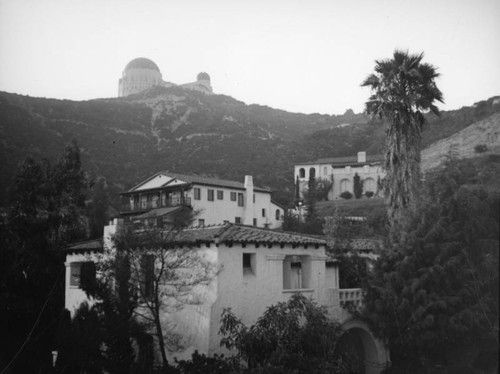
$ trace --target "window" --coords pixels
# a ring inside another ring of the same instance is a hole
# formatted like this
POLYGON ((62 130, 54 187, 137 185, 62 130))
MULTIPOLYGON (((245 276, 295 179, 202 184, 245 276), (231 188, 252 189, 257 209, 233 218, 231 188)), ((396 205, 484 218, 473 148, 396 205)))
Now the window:
POLYGON ((257 220, 255 217, 253 220, 253 226, 257 226, 257 220))
POLYGON ((325 165, 323 168, 323 175, 326 176, 327 176, 328 170, 328 169, 325 165))
POLYGON ((281 214, 280 210, 278 208, 275 213, 275 218, 276 220, 280 220, 281 214))
POLYGON ((340 183, 340 191, 341 193, 346 191, 351 192, 351 182, 347 179, 342 179, 340 183))
POLYGON ((205 220, 203 219, 198 219, 198 226, 205 226, 205 220))
POLYGON ((256 196, 257 195, 253 194, 253 203, 257 202, 256 201, 256 196))
POLYGON ((201 198, 201 192, 200 188, 194 188, 194 199, 196 200, 200 200, 201 198))
POLYGON ((309 173, 309 177, 310 179, 314 179, 316 176, 316 169, 314 168, 310 168, 309 173))
POLYGON ((244 194, 242 193, 238 193, 238 206, 244 206, 244 194))
POLYGON ((153 297, 154 289, 154 265, 155 259, 153 255, 149 254, 141 255, 142 285, 141 283, 142 298, 149 298, 153 297))
POLYGON ((370 178, 366 178, 363 182, 363 187, 366 192, 375 192, 376 188, 376 184, 374 179, 370 178))
POLYGON ((295 256, 289 255, 284 258, 283 264, 283 289, 287 290, 292 289, 305 289, 310 287, 311 279, 311 263, 310 256, 295 256))
POLYGON ((70 274, 70 287, 80 287, 81 269, 81 263, 71 263, 70 274))
POLYGON ((237 196, 236 192, 231 192, 230 195, 230 199, 231 201, 235 201, 237 200, 237 196))
POLYGON ((70 278, 70 287, 86 289, 94 285, 96 277, 96 270, 95 263, 91 261, 87 261, 85 262, 71 263, 70 278))
POLYGON ((255 275, 256 273, 256 264, 255 253, 243 253, 242 256, 243 274, 244 276, 249 275, 255 275))
POLYGON ((224 198, 224 191, 222 190, 217 190, 217 199, 219 200, 223 200, 224 198))
POLYGON ((241 217, 235 217, 235 223, 237 224, 241 224, 241 217))
POLYGON ((262 217, 266 217, 266 211, 264 207, 262 210, 262 217))
POLYGON ((214 201, 214 190, 212 189, 208 189, 207 192, 207 200, 210 201, 214 201))
POLYGON ((299 173, 299 178, 305 178, 305 170, 304 168, 300 168, 299 173))

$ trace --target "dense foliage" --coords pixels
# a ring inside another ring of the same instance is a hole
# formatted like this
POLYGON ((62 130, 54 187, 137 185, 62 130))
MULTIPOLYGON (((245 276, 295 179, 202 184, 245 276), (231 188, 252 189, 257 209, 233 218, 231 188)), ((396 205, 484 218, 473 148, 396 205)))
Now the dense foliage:
POLYGON ((69 242, 85 237, 85 227, 83 218, 85 197, 85 192, 88 186, 88 180, 81 168, 80 151, 76 143, 72 142, 66 148, 53 167, 47 160, 36 160, 28 157, 20 167, 14 183, 11 198, 11 209, 6 220, 0 223, 0 369, 17 373, 47 371, 52 365, 52 349, 57 349, 54 336, 63 307, 64 287, 64 258, 63 247, 69 242))
POLYGON ((343 358, 336 355, 335 346, 341 334, 340 325, 329 318, 324 310, 310 300, 299 294, 295 294, 288 302, 282 302, 269 307, 254 325, 247 327, 228 309, 223 312, 220 331, 222 336, 221 345, 230 350, 234 351, 236 362, 243 361, 247 369, 240 368, 240 372, 251 373, 297 373, 343 373, 345 368, 343 358))
POLYGON ((364 316, 378 335, 389 341, 394 373, 491 373, 498 364, 499 282, 499 196, 497 183, 490 187, 483 184, 487 180, 498 179, 500 168, 497 158, 490 158, 486 164, 479 164, 468 161, 458 163, 452 162, 446 168, 427 176, 425 189, 407 233, 406 240, 381 256, 366 291, 364 316))

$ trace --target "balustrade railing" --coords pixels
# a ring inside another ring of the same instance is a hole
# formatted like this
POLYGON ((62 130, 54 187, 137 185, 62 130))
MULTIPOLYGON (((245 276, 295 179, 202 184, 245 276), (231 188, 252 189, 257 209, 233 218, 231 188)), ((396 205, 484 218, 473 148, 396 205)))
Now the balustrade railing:
POLYGON ((329 289, 330 293, 330 299, 329 301, 332 306, 336 306, 337 305, 341 307, 345 307, 349 303, 356 307, 362 306, 363 300, 363 292, 361 288, 354 288, 350 289, 329 289))
POLYGON ((191 206, 191 198, 186 197, 184 198, 171 198, 166 200, 148 201, 141 202, 135 203, 128 203, 122 204, 122 208, 121 211, 124 212, 143 211, 158 208, 166 207, 185 206, 191 206))

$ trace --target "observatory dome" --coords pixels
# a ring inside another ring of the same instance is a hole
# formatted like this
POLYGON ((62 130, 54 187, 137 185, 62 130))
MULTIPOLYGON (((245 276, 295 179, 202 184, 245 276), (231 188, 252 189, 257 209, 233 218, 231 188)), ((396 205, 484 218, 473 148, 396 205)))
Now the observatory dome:
POLYGON ((158 85, 163 85, 162 75, 156 63, 149 59, 143 57, 134 59, 127 64, 122 74, 122 77, 119 81, 119 97, 127 96, 131 94, 134 94, 158 85))

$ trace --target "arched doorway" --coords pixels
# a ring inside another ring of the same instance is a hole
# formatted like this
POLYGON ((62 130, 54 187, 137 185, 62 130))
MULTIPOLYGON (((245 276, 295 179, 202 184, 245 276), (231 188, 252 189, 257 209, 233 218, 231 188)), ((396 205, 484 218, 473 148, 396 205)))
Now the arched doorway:
POLYGON ((363 374, 379 374, 386 366, 390 359, 388 350, 382 342, 374 337, 370 331, 367 325, 360 321, 352 320, 343 324, 343 328, 344 332, 337 344, 336 354, 344 357, 346 367, 350 373, 363 374))

